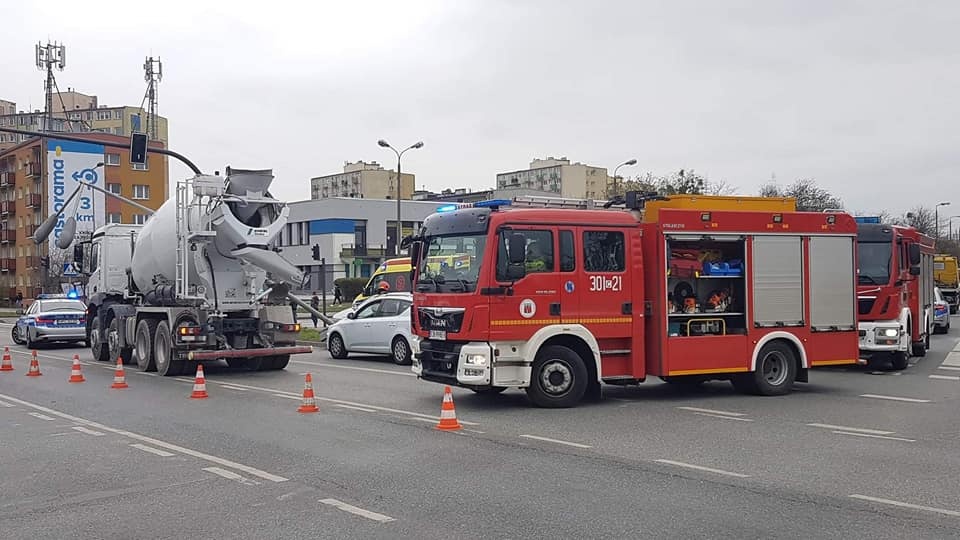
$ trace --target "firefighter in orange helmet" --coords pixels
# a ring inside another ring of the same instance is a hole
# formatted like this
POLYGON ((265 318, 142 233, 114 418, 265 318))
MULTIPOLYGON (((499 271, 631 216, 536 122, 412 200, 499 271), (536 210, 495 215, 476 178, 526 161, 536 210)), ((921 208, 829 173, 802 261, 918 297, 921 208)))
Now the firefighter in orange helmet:
POLYGON ((381 281, 378 286, 377 289, 378 294, 388 293, 390 290, 390 284, 385 281, 381 281))

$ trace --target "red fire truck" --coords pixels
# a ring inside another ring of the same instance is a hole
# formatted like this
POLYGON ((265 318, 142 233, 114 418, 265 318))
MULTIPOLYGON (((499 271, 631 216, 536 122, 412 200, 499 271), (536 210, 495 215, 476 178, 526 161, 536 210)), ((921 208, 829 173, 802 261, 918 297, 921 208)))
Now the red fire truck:
POLYGON ((889 361, 894 369, 906 369, 910 355, 921 357, 925 355, 933 329, 933 308, 934 298, 933 261, 935 254, 935 241, 913 228, 882 224, 878 218, 858 217, 858 318, 861 363, 878 364, 889 361))
POLYGON ((857 363, 855 247, 856 223, 849 214, 713 210, 708 196, 699 198, 704 209, 674 208, 665 200, 644 218, 644 197, 630 193, 621 209, 595 208, 593 203, 565 199, 549 201, 537 198, 491 201, 429 216, 410 246, 415 279, 412 327, 417 338, 413 370, 423 380, 469 388, 479 393, 498 393, 509 387, 523 388, 537 407, 574 407, 584 396, 599 397, 602 383, 630 386, 655 375, 671 383, 697 383, 709 379, 728 379, 741 391, 765 395, 786 394, 797 380, 805 383, 810 366, 857 363), (470 262, 465 270, 432 271, 423 262, 430 256, 469 254, 470 262))

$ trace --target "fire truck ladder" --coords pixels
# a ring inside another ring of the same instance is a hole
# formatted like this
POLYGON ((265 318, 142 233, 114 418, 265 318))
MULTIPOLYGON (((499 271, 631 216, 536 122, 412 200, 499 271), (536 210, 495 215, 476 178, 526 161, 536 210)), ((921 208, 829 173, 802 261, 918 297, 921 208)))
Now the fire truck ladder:
POLYGON ((538 196, 517 196, 512 199, 511 206, 524 207, 555 208, 584 209, 603 209, 606 201, 599 201, 592 199, 564 198, 560 197, 538 196))

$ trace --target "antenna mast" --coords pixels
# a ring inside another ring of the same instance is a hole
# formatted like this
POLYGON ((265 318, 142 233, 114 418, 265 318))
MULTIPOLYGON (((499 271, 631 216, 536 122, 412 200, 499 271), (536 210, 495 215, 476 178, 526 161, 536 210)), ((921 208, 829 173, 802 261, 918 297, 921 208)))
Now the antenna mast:
POLYGON ((145 74, 145 80, 148 84, 147 89, 148 110, 147 119, 146 132, 151 140, 158 140, 158 116, 157 111, 158 101, 157 88, 158 84, 162 78, 162 64, 159 57, 155 58, 151 56, 146 58, 144 66, 145 74))
POLYGON ((49 42, 45 45, 39 42, 36 46, 35 51, 36 65, 39 70, 46 72, 45 91, 45 121, 41 131, 53 131, 53 96, 55 89, 55 83, 53 71, 56 66, 58 71, 63 71, 65 64, 65 45, 54 42, 49 42))

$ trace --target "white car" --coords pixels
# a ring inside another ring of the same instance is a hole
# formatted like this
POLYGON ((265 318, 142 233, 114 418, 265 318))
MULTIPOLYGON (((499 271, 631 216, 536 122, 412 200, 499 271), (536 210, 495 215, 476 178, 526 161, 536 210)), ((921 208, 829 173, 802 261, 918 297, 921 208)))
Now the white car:
POLYGON ((411 315, 412 295, 408 293, 387 293, 366 299, 355 311, 348 314, 346 319, 339 320, 327 329, 327 348, 333 358, 338 359, 346 358, 349 353, 389 354, 397 365, 407 365, 411 364, 411 315))

